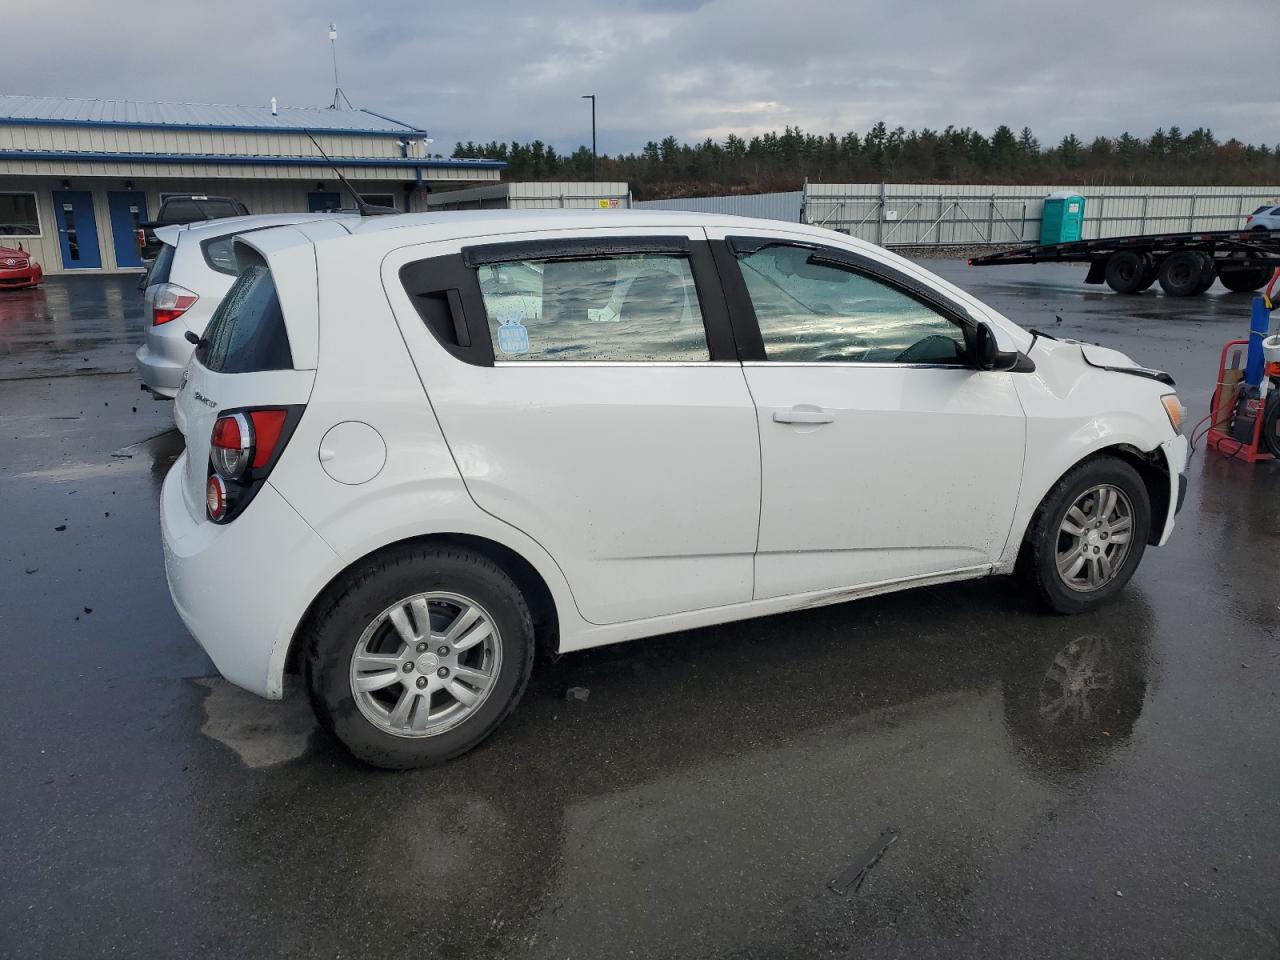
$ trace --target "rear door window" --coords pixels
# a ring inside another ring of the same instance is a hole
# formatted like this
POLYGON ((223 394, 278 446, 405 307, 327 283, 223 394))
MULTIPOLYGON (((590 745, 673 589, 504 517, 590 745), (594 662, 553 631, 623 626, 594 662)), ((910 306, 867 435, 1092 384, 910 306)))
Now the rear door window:
POLYGON ((252 265, 240 274, 214 313, 196 357, 208 370, 224 373, 244 373, 293 368, 291 352, 278 294, 270 271, 263 265, 252 265))
POLYGON ((476 268, 496 361, 691 362, 710 360, 705 327, 690 263, 687 256, 645 253, 577 259, 530 259, 481 264, 476 268))

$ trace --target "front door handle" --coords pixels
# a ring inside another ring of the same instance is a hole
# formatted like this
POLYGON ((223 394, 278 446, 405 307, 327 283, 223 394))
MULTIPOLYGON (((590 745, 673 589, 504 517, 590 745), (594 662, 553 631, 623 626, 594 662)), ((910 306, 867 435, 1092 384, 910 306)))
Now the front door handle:
POLYGON ((822 408, 808 405, 797 405, 788 410, 775 411, 772 416, 774 422, 792 424, 824 424, 834 422, 834 417, 832 413, 822 408))

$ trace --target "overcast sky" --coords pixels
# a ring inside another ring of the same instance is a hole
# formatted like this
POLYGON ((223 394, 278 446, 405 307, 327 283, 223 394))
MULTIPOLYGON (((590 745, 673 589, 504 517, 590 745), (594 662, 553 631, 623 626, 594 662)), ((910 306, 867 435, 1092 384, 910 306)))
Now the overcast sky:
POLYGON ((41 0, 4 6, 0 93, 262 104, 275 95, 283 105, 328 105, 334 84, 326 27, 336 19, 342 86, 356 104, 426 127, 446 155, 456 140, 544 140, 565 149, 590 141, 589 106, 579 95, 597 93, 600 152, 635 151, 669 133, 686 140, 758 133, 791 124, 812 132, 864 130, 881 118, 892 127, 1029 125, 1046 144, 1074 131, 1087 141, 1093 135, 1148 134, 1159 126, 1210 126, 1220 139, 1280 143, 1280 111, 1273 39, 1280 17, 1277 0, 1074 0, 1070 4, 1043 0, 489 0, 331 0, 322 4, 298 0, 41 0))

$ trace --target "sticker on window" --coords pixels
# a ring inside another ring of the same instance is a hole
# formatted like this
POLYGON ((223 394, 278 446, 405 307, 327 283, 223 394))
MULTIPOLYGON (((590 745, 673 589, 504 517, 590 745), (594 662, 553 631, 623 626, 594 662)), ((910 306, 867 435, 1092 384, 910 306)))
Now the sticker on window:
POLYGON ((501 317, 497 333, 499 351, 505 354, 527 354, 531 348, 527 328, 523 325, 524 311, 518 308, 501 317))

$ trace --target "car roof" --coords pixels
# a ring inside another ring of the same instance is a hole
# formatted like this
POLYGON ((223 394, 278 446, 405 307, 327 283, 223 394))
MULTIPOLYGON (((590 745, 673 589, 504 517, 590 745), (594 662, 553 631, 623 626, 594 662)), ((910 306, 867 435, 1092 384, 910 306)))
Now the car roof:
MULTIPOLYGON (((317 247, 362 241, 361 246, 370 245, 385 250, 434 241, 491 237, 548 230, 579 230, 600 229, 720 227, 769 230, 777 233, 812 237, 816 241, 838 239, 848 244, 850 237, 826 229, 792 222, 683 211, 560 209, 519 209, 513 210, 452 211, 345 218, 339 223, 345 232, 338 234, 327 232, 310 236, 305 224, 294 224, 293 243, 314 243, 317 247)), ((290 245, 284 239, 285 229, 262 231, 274 235, 271 240, 290 245)))

